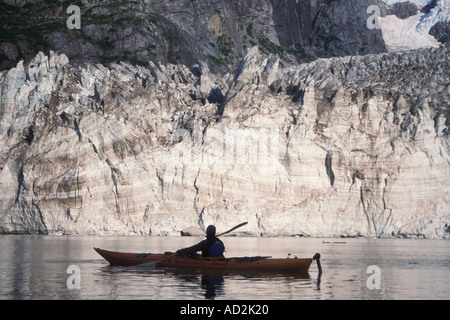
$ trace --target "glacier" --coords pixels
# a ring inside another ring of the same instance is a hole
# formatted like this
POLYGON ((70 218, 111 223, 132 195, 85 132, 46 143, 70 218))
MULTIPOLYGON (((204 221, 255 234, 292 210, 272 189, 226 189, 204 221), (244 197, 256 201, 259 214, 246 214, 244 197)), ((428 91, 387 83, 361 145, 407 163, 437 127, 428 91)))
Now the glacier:
MULTIPOLYGON (((441 44, 428 32, 436 23, 449 21, 450 13, 450 2, 447 0, 435 0, 435 6, 428 12, 422 12, 420 9, 417 14, 408 18, 403 20, 393 15, 388 15, 384 17, 380 17, 380 24, 384 41, 389 52, 410 50, 427 47, 437 47, 441 44)), ((434 1, 419 0, 409 1, 415 3, 422 7, 434 1)), ((386 0, 385 2, 390 5, 407 1, 386 0)))
POLYGON ((260 236, 450 238, 450 128, 448 75, 449 71, 448 47, 442 47, 395 53, 323 59, 293 67, 283 67, 276 56, 263 57, 256 46, 249 50, 233 74, 225 75, 211 73, 205 64, 190 69, 183 65, 149 63, 148 67, 120 63, 107 68, 100 64, 74 68, 65 55, 39 53, 30 63, 21 63, 0 75, 0 234, 69 234, 169 236, 214 224, 226 229, 246 220, 245 235, 260 236))

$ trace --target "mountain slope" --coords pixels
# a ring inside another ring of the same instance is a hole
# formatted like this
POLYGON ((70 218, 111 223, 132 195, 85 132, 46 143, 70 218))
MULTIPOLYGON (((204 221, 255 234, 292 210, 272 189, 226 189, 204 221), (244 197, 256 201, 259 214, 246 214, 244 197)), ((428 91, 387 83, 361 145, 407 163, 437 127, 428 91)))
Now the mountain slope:
POLYGON ((105 0, 78 1, 64 0, 59 1, 7 0, 0 3, 0 70, 12 68, 21 60, 29 61, 40 51, 48 54, 50 50, 68 56, 73 65, 82 65, 87 62, 107 65, 123 61, 146 66, 148 61, 181 64, 189 66, 205 61, 212 71, 229 72, 238 64, 247 49, 256 45, 264 55, 277 54, 284 65, 293 65, 314 60, 319 57, 328 57, 386 52, 381 30, 366 28, 367 8, 374 4, 380 7, 383 16, 392 10, 381 0, 230 0, 210 1, 186 0, 162 1, 157 0, 139 1, 105 0), (68 29, 66 22, 72 14, 67 12, 68 5, 79 5, 81 12, 81 29, 68 29))

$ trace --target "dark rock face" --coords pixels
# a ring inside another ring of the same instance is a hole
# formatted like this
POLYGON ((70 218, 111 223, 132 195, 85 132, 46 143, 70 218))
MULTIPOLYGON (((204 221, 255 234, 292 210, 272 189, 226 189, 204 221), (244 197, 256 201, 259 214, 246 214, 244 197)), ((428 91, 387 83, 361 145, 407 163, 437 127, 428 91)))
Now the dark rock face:
POLYGON ((393 14, 397 16, 397 17, 401 19, 405 19, 418 13, 418 8, 416 4, 415 3, 407 2, 399 2, 401 3, 396 3, 391 6, 393 7, 389 10, 389 14, 393 14))
POLYGON ((445 22, 443 21, 436 23, 430 30, 429 34, 433 35, 438 41, 444 44, 446 44, 450 43, 450 22, 448 21, 445 22))
POLYGON ((366 9, 371 5, 377 5, 380 9, 380 14, 385 15, 388 6, 381 0, 355 0, 345 1, 337 0, 335 1, 329 1, 327 5, 323 5, 316 16, 313 27, 313 31, 310 37, 312 45, 316 51, 321 56, 331 57, 335 56, 360 55, 386 52, 386 48, 382 36, 381 30, 375 29, 367 29, 366 22, 369 16, 366 9))
POLYGON ((29 61, 40 51, 47 53, 51 50, 59 54, 65 53, 74 65, 81 65, 87 62, 107 64, 123 61, 146 66, 148 61, 192 65, 205 61, 213 71, 231 71, 248 48, 258 45, 262 53, 279 55, 283 64, 296 64, 313 60, 319 57, 326 57, 385 52, 380 32, 364 28, 368 16, 366 10, 369 5, 376 4, 385 12, 387 7, 382 0, 344 1, 314 0, 223 0, 210 2, 181 0, 167 1, 129 1, 114 0, 77 2, 81 10, 81 29, 68 29, 66 22, 71 14, 66 11, 73 1, 9 1, 0 3, 0 16, 2 23, 0 30, 0 69, 7 69, 14 66, 21 60, 29 61))

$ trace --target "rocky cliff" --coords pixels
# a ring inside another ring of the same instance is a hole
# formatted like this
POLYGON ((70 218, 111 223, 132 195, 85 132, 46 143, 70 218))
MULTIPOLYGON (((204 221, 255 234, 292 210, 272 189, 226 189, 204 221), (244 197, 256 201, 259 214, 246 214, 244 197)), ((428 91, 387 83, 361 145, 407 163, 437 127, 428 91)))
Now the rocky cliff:
POLYGON ((450 150, 449 145, 450 107, 448 46, 396 53, 322 59, 292 67, 283 67, 276 56, 265 57, 256 46, 250 49, 232 73, 211 72, 207 63, 199 63, 189 68, 183 65, 149 63, 147 67, 121 63, 106 67, 97 63, 75 68, 65 55, 40 53, 28 63, 19 62, 16 67, 2 73, 0 79, 0 233, 65 234, 179 235, 180 231, 193 226, 204 227, 212 222, 223 230, 247 220, 246 234, 262 236, 360 236, 448 238, 450 234, 450 150))
POLYGON ((416 13, 419 8, 413 3, 398 3, 390 6, 383 0, 220 0, 213 1, 177 0, 166 1, 150 0, 125 1, 121 0, 59 0, 47 1, 25 0, 5 0, 0 3, 0 70, 12 68, 21 60, 28 62, 40 51, 48 54, 50 50, 67 56, 73 65, 83 65, 87 62, 108 65, 122 61, 145 66, 149 60, 164 63, 183 64, 189 67, 204 61, 212 72, 232 72, 248 48, 258 45, 260 52, 267 55, 278 54, 283 65, 293 65, 314 60, 318 57, 330 57, 387 52, 381 29, 367 29, 367 21, 372 14, 366 10, 373 5, 378 7, 382 16, 393 15, 405 18, 416 13), (80 29, 68 29, 67 21, 72 14, 66 10, 72 4, 80 7, 80 29))

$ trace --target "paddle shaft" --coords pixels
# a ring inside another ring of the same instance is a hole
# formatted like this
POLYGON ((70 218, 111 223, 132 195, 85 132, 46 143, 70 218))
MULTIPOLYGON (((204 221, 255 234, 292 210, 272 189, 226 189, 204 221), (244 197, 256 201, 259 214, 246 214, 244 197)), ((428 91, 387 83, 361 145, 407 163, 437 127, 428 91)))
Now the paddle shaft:
POLYGON ((247 224, 249 222, 245 222, 243 223, 242 223, 230 229, 229 230, 222 233, 216 236, 219 237, 223 235, 227 234, 247 224))

